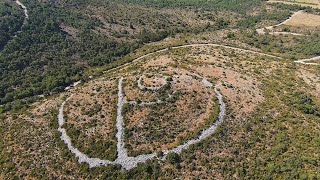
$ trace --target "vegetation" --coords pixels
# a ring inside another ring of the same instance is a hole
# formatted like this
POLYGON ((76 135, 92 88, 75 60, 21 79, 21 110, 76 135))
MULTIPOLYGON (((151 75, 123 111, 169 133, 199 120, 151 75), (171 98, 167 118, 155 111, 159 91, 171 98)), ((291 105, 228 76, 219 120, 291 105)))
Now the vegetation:
POLYGON ((99 79, 88 83, 75 95, 66 103, 65 108, 64 116, 66 122, 63 126, 66 130, 68 135, 72 140, 72 145, 82 152, 93 158, 99 158, 111 160, 115 160, 117 156, 116 145, 116 129, 115 125, 116 115, 116 96, 117 92, 116 81, 104 80, 99 79), (88 93, 91 100, 84 98, 88 93))
MULTIPOLYGON (((217 117, 219 107, 216 101, 207 99, 206 94, 211 97, 213 94, 213 90, 208 88, 201 84, 199 80, 193 79, 187 82, 199 87, 190 92, 184 86, 188 83, 178 82, 183 80, 179 78, 175 81, 169 81, 169 83, 157 91, 140 90, 136 85, 136 82, 131 80, 133 78, 127 78, 127 83, 124 87, 124 93, 126 98, 130 100, 133 98, 128 95, 132 93, 138 103, 142 101, 147 102, 149 101, 154 102, 158 99, 165 103, 145 106, 129 105, 124 106, 123 116, 126 125, 125 140, 128 151, 128 155, 135 156, 142 154, 165 150, 163 147, 171 148, 189 139, 196 138, 199 133, 204 129, 207 128, 215 122, 217 117), (209 101, 214 104, 212 111, 213 112, 203 125, 202 122, 201 115, 205 113, 205 109, 209 101), (143 118, 136 118, 136 115, 143 116, 143 118), (182 88, 178 88, 174 86, 182 86, 182 88), (172 94, 170 99, 168 94, 172 94)), ((143 70, 148 77, 147 71, 155 71, 152 73, 157 73, 157 70, 151 68, 143 70)))
POLYGON ((320 56, 319 50, 320 44, 319 38, 319 33, 315 32, 305 37, 296 37, 294 38, 286 36, 277 36, 277 37, 270 35, 261 36, 253 32, 248 31, 241 35, 241 41, 245 42, 249 45, 259 48, 268 53, 278 54, 284 57, 291 59, 299 59, 309 57, 320 56))
POLYGON ((179 154, 171 152, 172 153, 168 153, 166 157, 166 159, 169 163, 173 164, 178 163, 180 163, 181 159, 179 155, 179 154))
POLYGON ((320 56, 319 28, 282 26, 276 27, 287 32, 302 32, 305 36, 279 35, 258 35, 254 29, 280 23, 294 12, 301 9, 318 14, 318 10, 294 5, 278 4, 269 4, 261 0, 79 0, 58 0, 52 1, 22 0, 29 10, 30 17, 22 27, 24 20, 22 11, 12 0, 2 0, 0 7, 0 179, 42 179, 46 177, 53 179, 193 179, 227 179, 231 177, 237 179, 320 179, 320 129, 320 106, 319 87, 320 67, 295 63, 291 60, 320 56), (156 153, 158 157, 139 164, 131 170, 122 169, 120 165, 114 165, 91 168, 85 163, 80 163, 60 137, 57 120, 58 110, 65 97, 73 96, 64 107, 66 121, 64 126, 75 147, 90 157, 113 160, 117 157, 116 127, 117 101, 117 80, 120 76, 124 77, 123 89, 124 99, 139 102, 165 100, 175 91, 168 103, 148 106, 124 105, 122 114, 125 122, 125 143, 129 155, 134 156, 146 153, 156 153), (211 136, 179 153, 170 153, 163 159, 165 150, 195 137, 204 129, 215 122, 220 110, 212 88, 204 89, 201 85, 192 83, 202 81, 195 74, 205 76, 221 93, 227 109, 223 122, 211 136), (169 83, 159 91, 139 90, 136 81, 142 74, 147 76, 151 74, 168 76, 169 83), (179 44, 214 43, 254 50, 283 57, 279 59, 221 47, 192 47, 177 49, 171 47, 179 44), (149 56, 126 67, 102 74, 104 70, 116 67, 143 55, 166 47, 170 50, 149 56), (81 86, 64 93, 65 87, 78 80, 85 81, 81 86), (208 101, 213 104, 207 112, 208 101), (198 118, 206 113, 208 118, 198 118), (96 75, 91 80, 89 75, 96 75))
POLYGON ((309 114, 314 115, 320 117, 320 110, 318 106, 313 101, 311 96, 302 92, 295 92, 295 94, 293 96, 296 98, 293 101, 292 105, 296 107, 301 111, 306 114, 309 114))
POLYGON ((20 29, 23 23, 24 19, 24 15, 17 5, 12 3, 12 1, 6 0, 0 2, 0 17, 1 15, 0 24, 0 50, 4 49, 3 48, 7 43, 20 29))
MULTIPOLYGON (((145 42, 156 41, 164 38, 169 35, 170 28, 157 32, 142 31, 135 37, 135 41, 130 40, 123 42, 117 40, 102 33, 98 34, 93 32, 95 29, 101 27, 102 23, 95 18, 82 14, 76 10, 68 9, 68 7, 62 8, 52 4, 43 4, 33 0, 27 2, 28 9, 31 9, 29 13, 30 17, 25 24, 21 33, 9 43, 5 47, 1 52, 0 61, 0 75, 1 79, 0 94, 0 104, 6 104, 2 111, 16 110, 36 100, 37 95, 46 95, 63 91, 65 87, 76 81, 84 78, 83 70, 91 66, 101 66, 117 60, 117 59, 139 47, 145 42), (77 29, 78 33, 73 36, 62 30, 61 24, 73 27, 77 29)), ((12 27, 6 31, 9 33, 14 29, 21 26, 21 21, 15 21, 11 20, 12 27)), ((22 13, 19 19, 23 20, 22 13)), ((7 6, 3 5, 3 9, 7 6)))
MULTIPOLYGON (((205 9, 220 11, 236 11, 240 9, 246 12, 260 4, 260 0, 252 1, 245 0, 237 1, 195 1, 191 0, 169 1, 125 1, 115 0, 107 2, 97 0, 72 2, 64 1, 42 3, 35 0, 26 2, 30 17, 16 38, 12 38, 15 32, 21 27, 24 17, 21 9, 10 1, 4 1, 0 6, 5 17, 0 23, 3 31, 1 41, 4 48, 1 53, 0 60, 0 104, 4 105, 1 111, 18 110, 37 100, 39 95, 48 95, 63 91, 65 87, 78 80, 84 80, 88 78, 83 72, 89 67, 115 64, 120 58, 136 49, 146 42, 157 41, 177 33, 210 31, 226 28, 232 23, 222 15, 215 15, 208 13, 205 9), (186 21, 183 16, 173 13, 168 15, 157 9, 162 8, 182 8, 186 6, 191 8, 187 13, 196 13, 193 22, 186 21), (132 8, 137 9, 133 15, 128 16, 132 8), (151 10, 145 10, 143 5, 148 5, 151 10), (208 20, 209 22, 201 24, 199 20, 208 20), (130 2, 127 8, 121 4, 130 2), (112 13, 104 15, 104 11, 112 13), (142 4, 140 7, 134 4, 142 4), (88 5, 91 9, 85 9, 88 5), (145 14, 153 14, 146 17, 145 14), (7 45, 8 39, 12 39, 7 45), (116 27, 115 30, 109 27, 116 27)), ((281 11, 269 12, 264 11, 257 16, 245 15, 237 24, 241 28, 251 27, 263 20, 278 20, 287 17, 287 13, 281 11)))
POLYGON ((259 6, 262 1, 260 0, 227 0, 223 1, 217 0, 196 0, 198 1, 192 0, 117 0, 120 1, 134 3, 141 3, 146 4, 150 6, 165 7, 193 7, 206 9, 211 10, 213 9, 217 11, 218 10, 228 10, 245 14, 246 12, 252 8, 259 6))

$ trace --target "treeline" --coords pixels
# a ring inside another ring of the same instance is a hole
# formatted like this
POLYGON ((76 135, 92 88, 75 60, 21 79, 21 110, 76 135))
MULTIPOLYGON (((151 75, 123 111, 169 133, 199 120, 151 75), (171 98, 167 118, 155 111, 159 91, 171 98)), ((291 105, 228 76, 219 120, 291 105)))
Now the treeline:
POLYGON ((18 5, 12 3, 12 1, 6 0, 2 0, 4 1, 0 1, 0 50, 4 49, 3 48, 16 32, 19 31, 23 23, 24 19, 23 12, 19 9, 18 5))
POLYGON ((295 37, 294 39, 289 40, 284 36, 263 35, 265 36, 258 35, 256 32, 249 32, 243 31, 242 41, 250 45, 261 49, 266 52, 279 53, 283 57, 285 57, 294 60, 303 58, 310 57, 320 56, 320 33, 313 33, 306 36, 299 37, 295 37))
POLYGON ((164 7, 187 7, 200 8, 208 10, 225 10, 232 11, 238 13, 245 14, 254 7, 256 7, 260 5, 263 0, 115 0, 117 1, 121 1, 127 3, 138 3, 145 4, 151 6, 155 6, 163 8, 164 7))
POLYGON ((254 27, 255 25, 263 20, 269 20, 279 22, 283 21, 291 16, 291 14, 289 10, 275 10, 271 11, 263 10, 262 12, 257 15, 249 15, 247 16, 237 23, 237 26, 240 28, 247 28, 254 27))
POLYGON ((253 27, 258 23, 264 20, 267 21, 272 21, 281 22, 289 18, 292 14, 292 12, 296 11, 303 10, 310 13, 319 13, 320 11, 319 9, 314 9, 310 7, 306 7, 298 5, 292 5, 280 3, 273 3, 268 5, 274 7, 270 10, 264 9, 262 11, 255 15, 247 15, 241 20, 237 23, 237 26, 241 28, 248 28, 253 27))

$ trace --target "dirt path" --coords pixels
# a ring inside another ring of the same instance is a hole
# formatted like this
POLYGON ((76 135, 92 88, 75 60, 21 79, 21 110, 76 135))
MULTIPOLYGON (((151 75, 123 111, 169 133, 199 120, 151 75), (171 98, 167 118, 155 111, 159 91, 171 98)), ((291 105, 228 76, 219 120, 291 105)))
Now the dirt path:
POLYGON ((138 79, 138 87, 142 90, 146 89, 154 91, 158 90, 165 86, 167 83, 167 81, 165 81, 165 83, 160 86, 156 87, 150 87, 143 85, 141 81, 143 80, 143 76, 139 76, 141 77, 138 79))
MULTIPOLYGON (((280 59, 284 59, 281 57, 264 53, 252 50, 244 49, 226 45, 214 44, 215 43, 210 43, 208 44, 195 44, 183 45, 179 46, 171 47, 173 49, 177 49, 189 47, 200 47, 207 46, 218 47, 222 47, 228 49, 236 50, 240 51, 245 52, 256 54, 273 58, 280 59)), ((117 67, 105 71, 102 73, 107 73, 124 67, 136 62, 142 59, 155 54, 167 51, 169 50, 169 48, 165 48, 151 53, 146 54, 140 57, 133 60, 134 61, 129 62, 117 67)), ((319 57, 316 57, 308 59, 304 59, 295 61, 296 63, 309 64, 304 61, 316 60, 320 59, 320 55, 319 57)), ((314 63, 311 65, 320 65, 315 63, 314 63)))
MULTIPOLYGON (((218 47, 222 47, 228 49, 238 50, 239 51, 251 53, 269 57, 278 59, 282 59, 284 58, 273 55, 268 54, 256 51, 239 48, 231 46, 210 43, 208 44, 195 44, 183 45, 179 46, 171 47, 172 49, 176 49, 190 47, 200 47, 207 46, 218 47)), ((142 59, 155 54, 162 52, 168 51, 169 49, 170 48, 166 48, 157 51, 146 54, 140 57, 133 60, 134 61, 129 62, 117 67, 105 71, 102 73, 107 73, 124 67, 136 62, 142 59)))
POLYGON ((73 96, 71 96, 64 101, 59 109, 58 120, 59 127, 58 130, 61 134, 61 138, 67 146, 70 151, 78 158, 79 163, 83 162, 88 163, 90 167, 94 167, 100 165, 104 165, 113 164, 115 163, 107 160, 103 160, 96 158, 91 158, 89 157, 85 154, 81 152, 76 148, 72 146, 71 139, 67 134, 66 129, 62 127, 65 122, 64 117, 63 111, 65 103, 73 96))
POLYGON ((24 20, 27 21, 25 20, 29 18, 27 7, 18 0, 16 0, 15 3, 17 4, 23 9, 25 16, 26 19, 24 20))
MULTIPOLYGON (((167 154, 172 152, 177 153, 181 153, 183 149, 186 149, 191 145, 198 143, 204 139, 212 135, 220 124, 221 124, 224 118, 225 114, 225 103, 223 102, 223 98, 220 92, 215 88, 216 89, 214 89, 218 99, 220 105, 218 118, 216 122, 211 126, 207 129, 201 132, 200 136, 198 138, 190 140, 181 145, 178 146, 174 148, 164 152, 164 158, 162 159, 165 159, 167 154)), ((207 83, 209 81, 203 81, 207 83)))
POLYGON ((14 37, 16 37, 18 33, 20 33, 22 31, 22 27, 26 24, 27 20, 29 17, 27 7, 18 0, 15 0, 16 5, 17 4, 23 9, 25 17, 24 20, 23 24, 20 29, 20 30, 16 32, 14 37))
POLYGON ((320 65, 320 63, 309 63, 306 61, 320 61, 320 56, 316 56, 318 57, 315 57, 307 59, 303 59, 295 61, 295 63, 297 63, 309 65, 320 65))

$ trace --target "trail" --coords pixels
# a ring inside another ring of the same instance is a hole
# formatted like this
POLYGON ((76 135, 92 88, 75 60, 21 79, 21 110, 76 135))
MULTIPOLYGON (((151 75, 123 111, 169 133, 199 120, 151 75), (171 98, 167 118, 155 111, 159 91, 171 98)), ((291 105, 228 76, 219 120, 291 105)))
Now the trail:
POLYGON ((18 0, 16 0, 15 3, 19 5, 23 10, 25 15, 25 20, 29 18, 27 7, 18 0))
MULTIPOLYGON (((26 24, 27 20, 29 17, 27 7, 18 0, 15 0, 16 5, 17 4, 23 9, 25 17, 24 20, 23 24, 20 29, 20 30, 16 32, 14 37, 17 37, 17 33, 18 34, 22 31, 22 27, 26 24)), ((12 39, 11 40, 12 42, 12 39)))
MULTIPOLYGON (((137 166, 138 163, 143 163, 150 159, 156 158, 156 153, 147 154, 143 154, 136 157, 129 157, 127 153, 127 149, 125 147, 124 133, 125 125, 123 119, 123 107, 125 104, 142 105, 159 104, 164 103, 164 101, 152 102, 137 103, 136 101, 132 101, 128 102, 123 99, 123 90, 122 86, 123 82, 123 77, 120 77, 118 85, 118 97, 117 110, 116 125, 117 131, 116 135, 117 141, 117 159, 114 161, 104 160, 97 158, 90 158, 85 154, 81 152, 76 148, 72 146, 71 139, 67 134, 63 126, 65 122, 64 117, 63 110, 66 103, 72 96, 66 99, 59 108, 58 121, 59 126, 58 130, 61 134, 61 138, 67 146, 70 151, 77 157, 79 162, 84 162, 88 163, 91 168, 93 167, 119 164, 125 169, 131 169, 137 166)), ((219 91, 215 88, 215 92, 219 101, 220 106, 220 110, 219 115, 216 122, 210 127, 202 132, 196 139, 190 140, 183 144, 172 149, 164 151, 164 155, 163 158, 165 158, 169 152, 181 153, 182 150, 187 148, 191 145, 199 142, 213 134, 218 126, 222 123, 225 113, 225 104, 223 100, 222 96, 219 91)), ((214 86, 210 82, 203 78, 201 82, 208 87, 212 88, 214 86)), ((165 99, 167 100, 173 96, 169 94, 169 98, 165 99)))
MULTIPOLYGON (((171 47, 173 49, 177 49, 189 47, 201 47, 205 46, 220 47, 228 49, 236 50, 249 53, 256 54, 273 58, 279 59, 283 59, 284 58, 273 55, 268 54, 252 50, 244 49, 226 45, 215 44, 213 43, 209 43, 207 44, 193 44, 183 45, 179 46, 171 47)), ((116 67, 105 71, 103 71, 103 73, 107 73, 115 70, 120 69, 131 64, 136 62, 142 59, 158 53, 164 52, 169 50, 169 48, 165 48, 160 50, 146 54, 137 58, 132 61, 116 67)))
POLYGON ((155 91, 160 89, 166 85, 167 84, 167 80, 163 85, 156 87, 149 87, 142 85, 141 81, 143 80, 143 76, 140 76, 139 80, 138 81, 138 86, 141 90, 145 89, 155 91))
POLYGON ((163 159, 170 153, 172 152, 177 153, 181 153, 182 151, 182 150, 186 149, 191 145, 198 143, 204 139, 210 136, 215 132, 217 128, 223 121, 225 114, 226 106, 225 108, 225 103, 223 102, 223 98, 220 92, 215 88, 216 89, 214 89, 218 99, 220 106, 219 110, 219 114, 216 122, 211 126, 207 129, 201 132, 200 136, 198 138, 190 140, 181 145, 178 146, 170 150, 165 151, 164 153, 164 157, 163 159))
POLYGON ((309 63, 306 61, 320 61, 320 56, 315 57, 306 59, 303 59, 295 61, 295 63, 298 63, 308 65, 320 65, 320 63, 309 63))
POLYGON ((60 137, 68 147, 69 150, 77 157, 79 162, 84 162, 88 163, 90 167, 95 167, 99 165, 103 165, 114 164, 113 162, 107 160, 103 160, 96 158, 91 158, 87 156, 87 155, 81 152, 76 148, 72 146, 71 139, 67 134, 66 129, 61 126, 63 126, 65 122, 64 117, 63 110, 66 103, 72 96, 71 96, 64 101, 59 109, 58 120, 59 127, 58 130, 61 134, 61 137, 60 137))
MULTIPOLYGON (((231 46, 218 44, 213 43, 210 43, 206 44, 191 44, 178 46, 172 47, 170 48, 175 49, 190 47, 201 47, 205 46, 220 47, 228 49, 236 50, 238 51, 251 53, 269 57, 279 59, 284 59, 281 57, 264 53, 252 50, 245 49, 231 46)), ((158 53, 164 52, 169 50, 169 48, 165 48, 160 50, 146 54, 135 59, 134 60, 124 64, 108 70, 102 72, 105 74, 115 70, 117 70, 127 66, 140 60, 158 53)), ((304 59, 303 61, 313 60, 313 58, 309 58, 311 59, 304 59)), ((296 63, 300 63, 301 60, 297 60, 296 63)), ((311 64, 314 65, 320 65, 318 64, 311 64)), ((307 63, 301 63, 304 64, 309 64, 307 63)), ((319 57, 320 59, 320 56, 319 57)))
MULTIPOLYGON (((264 53, 252 50, 245 49, 231 46, 218 44, 213 43, 209 43, 207 44, 193 44, 183 45, 179 46, 171 47, 173 49, 177 49, 189 47, 202 47, 207 46, 216 47, 220 47, 228 49, 236 50, 238 51, 251 53, 269 57, 277 59, 284 59, 281 57, 264 53)), ((103 71, 103 73, 107 73, 112 71, 120 69, 138 61, 142 59, 153 55, 159 53, 164 52, 169 50, 169 48, 165 48, 160 50, 146 54, 137 58, 132 61, 119 66, 105 71, 103 71)), ((319 60, 320 59, 320 55, 319 57, 315 57, 307 59, 305 59, 294 61, 294 62, 298 63, 314 65, 318 65, 320 64, 312 63, 305 63, 305 61, 315 60, 319 60)))

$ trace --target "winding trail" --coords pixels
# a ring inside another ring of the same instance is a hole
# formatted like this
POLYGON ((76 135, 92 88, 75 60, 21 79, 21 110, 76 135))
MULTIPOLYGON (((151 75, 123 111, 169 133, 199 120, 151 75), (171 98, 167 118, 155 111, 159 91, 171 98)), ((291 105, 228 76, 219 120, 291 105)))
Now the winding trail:
MULTIPOLYGON (((183 45, 179 46, 171 47, 173 49, 178 49, 190 47, 203 47, 207 46, 216 47, 220 47, 228 49, 236 50, 249 53, 256 54, 273 58, 280 59, 284 59, 281 57, 264 53, 252 50, 244 49, 226 45, 217 44, 213 43, 203 44, 198 43, 200 44, 193 44, 183 45)), ((104 71, 103 72, 103 73, 107 73, 112 71, 117 70, 129 65, 138 61, 145 58, 158 53, 164 52, 169 50, 170 48, 165 48, 160 50, 146 54, 135 59, 134 60, 124 64, 108 70, 104 71)))
MULTIPOLYGON (((216 47, 220 47, 233 50, 255 54, 256 54, 273 58, 278 59, 284 59, 284 58, 274 55, 272 55, 256 51, 252 50, 245 49, 231 46, 218 44, 210 43, 206 44, 193 44, 183 45, 179 46, 171 47, 171 49, 178 49, 190 47, 203 47, 207 46, 216 47)), ((121 68, 125 67, 142 59, 158 53, 164 52, 169 50, 169 48, 165 48, 154 52, 149 53, 137 58, 132 61, 119 66, 105 71, 103 71, 103 73, 107 73, 121 68)), ((311 58, 307 59, 304 59, 295 61, 293 62, 298 63, 310 65, 320 65, 320 64, 314 63, 306 63, 306 61, 315 60, 320 60, 320 56, 311 58)))
MULTIPOLYGON (((17 4, 23 9, 25 17, 24 20, 23 24, 20 28, 20 30, 16 32, 14 37, 17 37, 17 33, 18 34, 22 31, 22 27, 26 24, 27 20, 29 17, 27 7, 18 0, 15 0, 16 5, 17 4)), ((12 40, 13 39, 9 40, 12 41, 12 40)))
POLYGON ((63 111, 64 106, 69 99, 71 99, 72 95, 69 97, 64 101, 59 109, 58 120, 59 127, 58 130, 61 134, 61 140, 63 140, 67 146, 70 151, 77 157, 79 162, 84 162, 88 163, 90 167, 94 167, 100 165, 104 165, 113 164, 115 163, 107 160, 101 160, 97 158, 90 158, 85 154, 81 152, 76 148, 73 147, 71 142, 71 138, 67 135, 66 129, 62 127, 65 122, 64 118, 63 111))
POLYGON ((82 81, 80 81, 82 80, 75 82, 72 84, 66 87, 65 90, 68 90, 73 88, 74 87, 78 86, 82 81))
MULTIPOLYGON (((163 159, 165 159, 168 153, 174 152, 175 153, 181 153, 183 149, 185 149, 189 147, 191 145, 198 143, 204 139, 210 136, 215 132, 217 128, 223 121, 225 114, 226 107, 222 96, 220 92, 215 88, 216 89, 214 89, 218 99, 220 106, 219 110, 219 114, 216 122, 211 126, 207 129, 201 132, 200 136, 198 138, 190 140, 181 145, 178 146, 172 149, 166 151, 165 150, 163 159)), ((211 83, 204 79, 202 82, 204 82, 210 87, 214 86, 211 83)))

